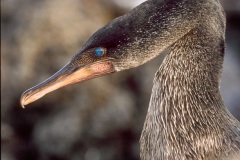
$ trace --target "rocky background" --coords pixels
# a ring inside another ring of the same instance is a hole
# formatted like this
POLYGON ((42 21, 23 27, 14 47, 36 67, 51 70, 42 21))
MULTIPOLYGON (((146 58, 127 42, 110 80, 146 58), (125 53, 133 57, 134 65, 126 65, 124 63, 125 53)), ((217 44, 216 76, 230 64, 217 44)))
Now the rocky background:
MULTIPOLYGON (((161 63, 163 57, 159 57, 138 68, 118 73, 61 89, 47 95, 38 101, 22 109, 19 104, 20 95, 27 89, 46 79, 66 64, 92 34, 98 29, 114 18, 123 14, 141 2, 139 1, 117 0, 44 0, 40 1, 30 0, 1 0, 1 7, 1 154, 1 160, 139 160, 139 140, 149 101, 154 73, 161 63)), ((221 0, 227 12, 227 50, 224 65, 221 90, 226 104, 235 117, 240 118, 240 35, 240 0, 221 0)))

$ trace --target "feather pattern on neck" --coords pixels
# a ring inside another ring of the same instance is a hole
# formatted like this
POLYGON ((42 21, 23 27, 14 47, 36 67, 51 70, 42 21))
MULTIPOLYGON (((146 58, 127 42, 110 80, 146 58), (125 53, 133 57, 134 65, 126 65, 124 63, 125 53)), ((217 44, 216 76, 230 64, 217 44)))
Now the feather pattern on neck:
POLYGON ((224 39, 218 38, 216 39, 213 35, 209 36, 210 32, 205 32, 204 27, 200 26, 192 30, 169 48, 169 53, 161 66, 155 75, 151 98, 145 123, 140 142, 141 144, 141 159, 154 159, 155 156, 165 160, 176 159, 219 159, 230 154, 233 151, 239 150, 239 146, 232 146, 229 151, 233 139, 235 139, 240 132, 235 133, 237 126, 232 126, 234 120, 224 106, 219 89, 219 81, 222 68, 224 48, 224 39), (218 44, 215 40, 219 40, 218 44), (202 39, 199 38, 201 35, 202 39))

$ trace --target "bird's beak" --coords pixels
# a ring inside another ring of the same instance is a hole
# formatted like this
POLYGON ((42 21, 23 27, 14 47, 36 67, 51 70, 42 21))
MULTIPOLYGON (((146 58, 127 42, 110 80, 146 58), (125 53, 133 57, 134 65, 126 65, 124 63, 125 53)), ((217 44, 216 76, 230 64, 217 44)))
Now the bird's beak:
POLYGON ((104 60, 106 61, 102 61, 94 62, 94 63, 82 66, 78 66, 71 64, 71 62, 66 65, 56 73, 52 76, 43 82, 27 90, 22 94, 20 102, 22 107, 24 108, 24 106, 37 100, 44 96, 46 94, 50 92, 60 88, 68 85, 73 84, 87 80, 97 77, 98 77, 111 73, 115 72, 115 70, 111 60, 104 60))

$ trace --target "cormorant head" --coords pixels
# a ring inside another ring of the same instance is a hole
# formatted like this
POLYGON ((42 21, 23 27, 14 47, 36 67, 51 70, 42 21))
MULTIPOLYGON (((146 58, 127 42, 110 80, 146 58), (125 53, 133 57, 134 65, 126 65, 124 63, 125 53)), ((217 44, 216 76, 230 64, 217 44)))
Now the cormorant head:
MULTIPOLYGON (((79 52, 79 53, 74 56, 70 62, 65 65, 65 66, 52 76, 43 82, 29 89, 23 93, 21 99, 21 103, 22 107, 37 100, 46 94, 52 91, 67 85, 74 84, 80 82, 112 73, 118 71, 138 66, 144 62, 145 51, 147 54, 144 47, 148 45, 143 41, 144 37, 141 37, 142 33, 140 33, 144 31, 142 24, 142 17, 136 22, 136 15, 130 13, 115 19, 92 35, 79 52)), ((144 10, 146 11, 146 7, 144 10)))

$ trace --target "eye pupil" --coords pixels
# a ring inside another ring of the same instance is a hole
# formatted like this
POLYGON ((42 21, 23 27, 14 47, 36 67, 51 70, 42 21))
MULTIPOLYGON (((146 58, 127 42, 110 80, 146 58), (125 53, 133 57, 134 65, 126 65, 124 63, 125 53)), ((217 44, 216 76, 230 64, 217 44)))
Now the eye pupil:
POLYGON ((95 50, 95 54, 98 56, 102 56, 104 54, 104 50, 101 48, 96 48, 95 50))

